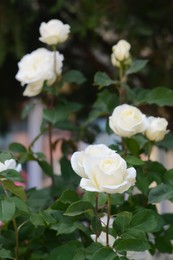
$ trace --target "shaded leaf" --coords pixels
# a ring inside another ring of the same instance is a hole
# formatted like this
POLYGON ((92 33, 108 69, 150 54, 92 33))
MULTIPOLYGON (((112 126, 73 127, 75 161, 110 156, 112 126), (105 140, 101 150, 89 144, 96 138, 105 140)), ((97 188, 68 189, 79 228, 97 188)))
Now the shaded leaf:
POLYGON ((137 60, 133 61, 133 62, 130 67, 126 72, 126 75, 132 74, 137 72, 143 69, 146 65, 148 61, 149 60, 137 60))
POLYGON ((112 80, 106 73, 102 72, 97 72, 94 77, 94 85, 96 85, 100 87, 100 88, 114 84, 115 84, 119 81, 115 80, 112 80))
POLYGON ((70 83, 72 83, 81 84, 85 82, 86 80, 85 76, 79 71, 77 70, 71 70, 69 71, 65 73, 64 73, 63 77, 63 81, 70 83))
POLYGON ((173 198, 173 190, 172 186, 165 184, 162 183, 156 187, 152 189, 151 190, 149 193, 148 199, 149 203, 157 203, 162 201, 165 200, 173 198))

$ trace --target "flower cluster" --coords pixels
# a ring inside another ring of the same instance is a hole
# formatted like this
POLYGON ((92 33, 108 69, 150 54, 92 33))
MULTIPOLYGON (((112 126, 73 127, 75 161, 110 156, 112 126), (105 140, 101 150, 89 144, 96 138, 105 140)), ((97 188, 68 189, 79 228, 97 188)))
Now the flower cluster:
POLYGON ((151 117, 146 117, 139 109, 134 106, 126 104, 122 104, 124 105, 117 106, 114 110, 112 114, 109 118, 109 125, 113 132, 117 135, 121 137, 130 137, 136 134, 141 133, 145 135, 150 141, 161 141, 165 136, 168 131, 167 128, 168 123, 166 119, 164 118, 149 116, 151 117))
POLYGON ((105 192, 109 194, 122 193, 126 191, 135 184, 136 170, 132 167, 127 169, 127 165, 124 159, 117 153, 106 146, 102 144, 96 145, 90 145, 83 151, 73 153, 71 160, 72 167, 75 172, 82 178, 80 183, 80 187, 88 191, 97 192, 105 192))
MULTIPOLYGON (((19 69, 16 75, 16 79, 21 82, 22 86, 26 85, 26 88, 23 94, 25 96, 31 97, 40 94, 42 90, 44 82, 49 86, 53 84, 58 76, 61 75, 64 56, 57 51, 51 51, 44 48, 38 48, 38 49, 29 54, 27 54, 19 61, 18 66, 19 69)), ((61 21, 53 19, 47 23, 41 23, 40 30, 41 37, 39 39, 43 42, 49 45, 55 45, 64 42, 68 37, 70 29, 70 25, 64 25, 61 21)))

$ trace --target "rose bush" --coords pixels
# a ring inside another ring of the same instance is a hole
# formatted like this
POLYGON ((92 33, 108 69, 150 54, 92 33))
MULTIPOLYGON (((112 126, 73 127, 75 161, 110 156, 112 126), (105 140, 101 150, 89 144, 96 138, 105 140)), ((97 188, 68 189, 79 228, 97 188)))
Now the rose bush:
MULTIPOLYGON (((78 118, 82 105, 73 101, 62 91, 63 87, 71 84, 80 85, 86 81, 85 77, 81 72, 74 70, 62 72, 63 55, 56 50, 58 44, 67 39, 70 27, 57 20, 53 20, 40 25, 41 41, 51 46, 52 51, 41 48, 23 57, 19 63, 19 70, 16 77, 23 85, 27 85, 24 94, 31 97, 40 94, 38 102, 43 104, 43 116, 40 128, 40 132, 27 147, 19 143, 11 143, 7 151, 1 151, 0 156, 0 221, 1 225, 0 240, 0 259, 31 260, 41 259, 46 260, 64 259, 69 260, 75 259, 85 260, 110 259, 115 260, 144 259, 148 260, 145 253, 149 250, 151 254, 156 256, 160 253, 167 253, 171 255, 173 251, 172 240, 172 213, 165 214, 157 210, 156 204, 166 200, 173 201, 173 170, 165 168, 160 162, 152 161, 150 155, 154 144, 167 150, 171 147, 172 134, 167 130, 168 122, 162 118, 147 117, 137 106, 146 107, 152 105, 173 105, 170 98, 173 93, 165 88, 148 89, 142 90, 142 87, 130 86, 128 79, 131 74, 139 72, 147 64, 146 60, 133 60, 130 54, 130 44, 124 40, 117 43, 113 48, 113 65, 118 67, 116 75, 118 79, 110 78, 105 72, 98 72, 94 77, 94 85, 98 87, 98 94, 89 114, 85 119, 78 118), (25 189, 21 186, 17 186, 16 182, 22 181, 20 174, 21 164, 25 166, 30 161, 36 161, 52 184, 48 187, 25 189), (33 147, 35 143, 42 135, 48 137, 48 143, 49 157, 41 151, 34 151, 33 147), (62 153, 59 162, 61 174, 56 175, 54 165, 54 154, 57 144, 62 153), (68 130, 68 137, 53 137, 54 130, 61 130, 68 130), (78 151, 80 141, 87 143, 86 149, 78 151), (110 146, 103 144, 105 134, 110 146), (103 126, 99 129, 101 118, 105 123, 105 129, 103 126), (98 133, 102 144, 96 144, 98 133), (116 138, 115 134, 122 138, 116 138)), ((26 117, 31 113, 36 101, 23 108, 22 116, 26 117)))

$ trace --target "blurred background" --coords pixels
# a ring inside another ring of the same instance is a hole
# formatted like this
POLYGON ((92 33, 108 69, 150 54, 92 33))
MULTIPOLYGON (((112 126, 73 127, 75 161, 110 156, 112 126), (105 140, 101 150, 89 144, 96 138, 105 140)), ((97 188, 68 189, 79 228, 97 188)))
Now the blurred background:
MULTIPOLYGON (((147 0, 143 1, 133 0, 124 1, 116 0, 101 0, 97 1, 83 0, 0 0, 0 87, 1 91, 0 100, 0 131, 3 139, 0 143, 1 147, 9 132, 18 130, 22 131, 26 126, 25 121, 21 121, 20 115, 23 106, 27 103, 29 99, 22 96, 23 89, 15 78, 18 69, 17 62, 26 54, 40 47, 44 47, 44 44, 39 41, 39 29, 40 23, 54 18, 59 19, 71 26, 71 35, 69 40, 58 49, 64 54, 65 58, 63 70, 74 69, 80 69, 88 80, 81 89, 76 87, 65 90, 70 99, 83 103, 85 108, 82 113, 86 115, 89 111, 91 106, 94 102, 97 90, 93 83, 94 74, 98 71, 104 71, 112 77, 115 77, 115 71, 111 64, 110 57, 112 50, 112 46, 119 40, 123 38, 130 42, 132 46, 131 51, 133 57, 149 59, 148 67, 140 73, 131 77, 132 84, 134 83, 145 88, 151 88, 162 86, 172 89, 173 83, 173 23, 172 19, 173 9, 173 1, 169 0, 147 0)), ((173 117, 172 108, 168 107, 161 108, 157 111, 155 107, 150 108, 157 114, 166 117, 169 121, 169 128, 173 130, 173 117)))

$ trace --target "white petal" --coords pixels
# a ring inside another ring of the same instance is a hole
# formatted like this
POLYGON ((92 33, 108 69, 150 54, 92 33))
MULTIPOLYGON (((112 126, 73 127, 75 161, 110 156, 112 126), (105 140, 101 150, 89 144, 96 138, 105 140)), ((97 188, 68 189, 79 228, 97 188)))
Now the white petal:
POLYGON ((94 186, 92 182, 88 179, 82 178, 80 182, 80 187, 88 191, 95 192, 100 192, 100 190, 96 187, 94 186))

